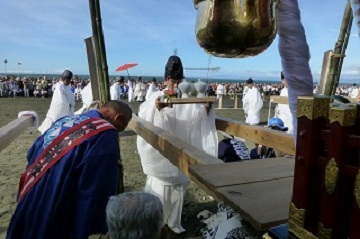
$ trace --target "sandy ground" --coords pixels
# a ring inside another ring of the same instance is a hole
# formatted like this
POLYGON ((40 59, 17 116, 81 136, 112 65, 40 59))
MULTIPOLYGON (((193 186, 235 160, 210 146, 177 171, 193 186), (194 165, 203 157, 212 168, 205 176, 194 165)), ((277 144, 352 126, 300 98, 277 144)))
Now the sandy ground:
MULTIPOLYGON (((0 152, 0 238, 5 238, 8 225, 12 214, 16 207, 16 197, 19 179, 21 174, 26 166, 26 157, 27 151, 39 134, 36 130, 27 130, 15 140, 5 149, 0 152)), ((215 212, 217 203, 195 184, 191 182, 188 188, 183 210, 183 225, 187 231, 181 235, 177 236, 173 236, 170 238, 186 238, 200 235, 201 223, 196 219, 196 215, 201 211, 205 209, 215 212)), ((125 191, 135 191, 142 190, 145 180, 145 176, 142 171, 139 157, 136 146, 136 135, 132 130, 126 129, 121 135, 120 140, 121 154, 124 166, 124 177, 125 191)), ((4 126, 11 121, 17 118, 18 112, 26 110, 34 110, 39 116, 41 123, 44 118, 50 103, 51 99, 33 98, 0 98, 0 127, 4 126)), ((233 101, 226 99, 224 102, 224 109, 216 109, 216 115, 243 121, 244 115, 242 109, 233 109, 233 101)), ((266 122, 268 111, 267 102, 264 102, 264 106, 261 116, 261 121, 266 122)), ((261 233, 254 230, 245 223, 245 225, 251 232, 255 238, 261 238, 261 233)), ((137 112, 139 103, 130 103, 135 113, 137 112)), ((248 143, 248 147, 252 147, 252 143, 248 143)), ((77 103, 77 109, 81 104, 77 103)))

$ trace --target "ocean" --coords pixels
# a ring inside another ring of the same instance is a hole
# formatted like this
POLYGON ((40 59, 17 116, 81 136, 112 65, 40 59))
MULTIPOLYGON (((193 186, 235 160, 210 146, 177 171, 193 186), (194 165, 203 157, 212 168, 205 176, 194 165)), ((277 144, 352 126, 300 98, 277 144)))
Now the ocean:
MULTIPOLYGON (((247 78, 241 79, 230 79, 210 78, 208 79, 204 78, 200 78, 201 80, 205 82, 214 83, 246 83, 244 82, 248 79, 247 78)), ((15 76, 35 78, 45 76, 49 79, 59 79, 61 75, 59 74, 16 74, 12 73, 14 74, 7 74, 9 75, 13 75, 15 76)), ((281 83, 280 78, 270 77, 253 77, 254 82, 256 83, 277 84, 281 83)), ((359 80, 344 79, 340 79, 340 85, 349 85, 355 83, 359 83, 359 80)), ((163 76, 145 76, 141 76, 143 81, 150 81, 154 77, 160 82, 163 80, 163 76)), ((199 78, 197 77, 187 77, 186 79, 191 82, 196 82, 199 78)), ((86 75, 80 74, 82 75, 75 75, 80 79, 88 79, 90 75, 86 75)), ((116 78, 120 76, 121 75, 109 75, 109 79, 111 80, 115 80, 116 78)), ((139 77, 137 76, 131 76, 135 80, 139 77)), ((318 84, 318 82, 314 80, 314 85, 318 84)), ((127 80, 128 76, 127 75, 123 75, 127 80)), ((0 74, 0 77, 4 76, 0 74)))

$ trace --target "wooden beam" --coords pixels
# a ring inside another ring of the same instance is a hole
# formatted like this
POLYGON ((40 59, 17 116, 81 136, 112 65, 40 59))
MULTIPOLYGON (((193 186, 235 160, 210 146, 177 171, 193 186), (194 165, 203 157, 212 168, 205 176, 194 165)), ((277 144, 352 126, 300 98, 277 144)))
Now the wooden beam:
POLYGON ((271 227, 279 224, 287 222, 289 211, 289 204, 291 200, 291 195, 295 161, 284 158, 274 158, 267 160, 248 160, 237 162, 227 163, 223 165, 202 165, 190 166, 189 171, 191 176, 190 179, 218 201, 224 202, 236 211, 257 230, 266 230, 271 227))
POLYGON ((160 102, 164 103, 173 104, 202 104, 200 103, 206 104, 213 103, 217 101, 216 97, 203 97, 201 98, 160 98, 160 102))
POLYGON ((252 126, 248 125, 243 122, 217 117, 216 120, 216 126, 217 130, 222 131, 228 134, 238 137, 243 138, 252 142, 256 143, 277 149, 286 153, 290 155, 295 155, 295 145, 293 136, 280 131, 273 130, 268 128, 257 126, 252 126))
POLYGON ((4 149, 14 140, 20 135, 27 129, 32 126, 34 122, 34 118, 31 116, 24 116, 12 121, 6 125, 1 128, 0 129, 0 152, 4 149))
POLYGON ((282 96, 270 96, 270 102, 273 103, 284 104, 288 104, 288 97, 282 96))
POLYGON ((220 164, 224 162, 214 157, 178 138, 166 131, 140 118, 135 115, 133 115, 132 119, 129 124, 128 127, 135 131, 139 137, 140 136, 156 149, 165 157, 169 159, 171 163, 178 167, 183 172, 187 175, 189 175, 188 169, 189 165, 208 164, 220 164))

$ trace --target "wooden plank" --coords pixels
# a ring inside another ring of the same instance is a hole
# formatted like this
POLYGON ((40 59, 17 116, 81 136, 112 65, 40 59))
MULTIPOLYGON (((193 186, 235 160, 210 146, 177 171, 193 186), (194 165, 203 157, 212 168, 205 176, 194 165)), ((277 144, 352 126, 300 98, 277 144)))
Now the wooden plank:
POLYGON ((189 171, 193 178, 196 178, 196 181, 201 183, 210 189, 214 189, 218 187, 230 186, 233 185, 250 183, 266 181, 293 176, 294 168, 295 163, 293 159, 283 158, 273 158, 271 159, 263 159, 229 163, 218 165, 215 164, 211 165, 198 165, 190 166, 189 171))
POLYGON ((202 98, 160 98, 160 100, 162 103, 175 104, 197 104, 202 103, 206 104, 213 103, 217 101, 216 97, 204 97, 202 98))
POLYGON ((289 177, 276 180, 261 182, 237 185, 236 186, 222 187, 218 188, 214 191, 215 197, 231 207, 236 211, 240 213, 240 215, 256 229, 262 231, 269 229, 271 227, 287 222, 289 214, 289 207, 291 199, 292 191, 293 178, 289 177))
POLYGON ((187 175, 189 175, 188 170, 189 165, 208 164, 224 164, 221 160, 209 155, 203 151, 191 145, 186 142, 181 140, 173 135, 162 129, 140 118, 135 115, 133 115, 132 119, 129 124, 128 127, 135 131, 137 135, 143 138, 156 149, 164 156, 170 160, 170 161, 187 175))
POLYGON ((270 102, 273 103, 284 104, 288 104, 288 97, 282 96, 270 96, 270 102))
POLYGON ((34 122, 34 118, 31 116, 23 116, 19 118, 12 121, 6 125, 1 128, 0 129, 0 152, 4 149, 14 140, 20 135, 27 129, 32 126, 34 122))
POLYGON ((284 132, 278 131, 263 127, 259 126, 250 126, 243 122, 233 120, 220 117, 216 117, 216 126, 217 130, 219 130, 231 135, 249 140, 249 141, 270 147, 277 149, 286 153, 290 155, 295 155, 295 148, 294 139, 292 135, 287 134, 284 132))

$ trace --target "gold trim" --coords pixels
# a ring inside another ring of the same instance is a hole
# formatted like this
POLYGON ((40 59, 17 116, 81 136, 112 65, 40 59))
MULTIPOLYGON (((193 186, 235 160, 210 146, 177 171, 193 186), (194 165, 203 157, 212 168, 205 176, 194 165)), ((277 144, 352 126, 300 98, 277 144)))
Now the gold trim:
POLYGON ((325 187, 326 191, 328 194, 332 194, 335 191, 338 178, 339 169, 336 162, 334 158, 331 158, 328 162, 325 168, 325 187))
POLYGON ((354 190, 354 194, 356 201, 357 204, 360 210, 360 170, 359 170, 356 177, 355 182, 354 190))
POLYGON ((357 113, 357 108, 353 105, 352 104, 346 105, 348 104, 343 104, 335 107, 331 107, 329 115, 330 123, 338 122, 341 126, 354 126, 356 121, 357 113))
POLYGON ((322 239, 331 239, 332 231, 332 229, 326 229, 321 222, 319 222, 318 227, 318 234, 317 236, 322 239))
POLYGON ((297 209, 294 203, 292 201, 290 204, 289 216, 289 220, 293 221, 293 222, 302 227, 304 227, 305 217, 305 209, 297 209))
POLYGON ((315 236, 310 232, 301 227, 294 222, 290 219, 289 222, 289 232, 296 236, 297 237, 301 239, 319 239, 319 238, 315 236))
POLYGON ((298 118, 304 116, 310 120, 314 120, 321 117, 328 118, 330 103, 330 99, 329 97, 317 95, 318 96, 299 96, 298 98, 297 115, 298 118))

